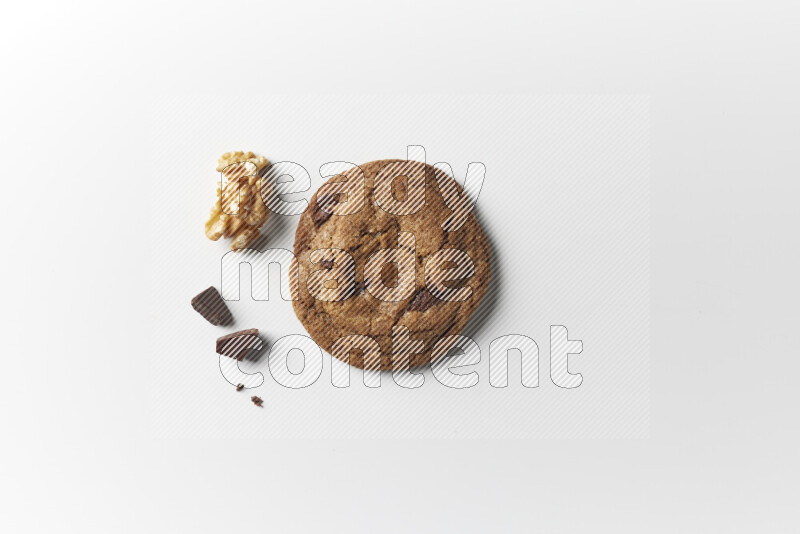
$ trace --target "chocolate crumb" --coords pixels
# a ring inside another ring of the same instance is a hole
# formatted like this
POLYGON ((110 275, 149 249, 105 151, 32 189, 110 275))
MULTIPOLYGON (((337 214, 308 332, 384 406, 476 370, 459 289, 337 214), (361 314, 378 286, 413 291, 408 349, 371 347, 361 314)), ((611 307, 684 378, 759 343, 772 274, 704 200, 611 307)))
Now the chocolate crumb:
POLYGON ((332 269, 334 266, 334 261, 332 260, 322 260, 320 263, 323 268, 326 269, 332 269))
POLYGON ((251 399, 251 400, 256 406, 261 407, 262 407, 263 401, 260 397, 256 396, 252 396, 251 399))
POLYGON ((236 391, 241 391, 244 387, 244 385, 240 383, 241 384, 237 384, 236 389, 236 391))
POLYGON ((409 311, 415 311, 424 312, 438 303, 439 301, 427 288, 423 287, 416 294, 409 306, 409 311))
POLYGON ((191 299, 191 303, 193 308, 212 324, 216 326, 232 324, 233 320, 231 313, 218 291, 214 287, 210 287, 191 299))

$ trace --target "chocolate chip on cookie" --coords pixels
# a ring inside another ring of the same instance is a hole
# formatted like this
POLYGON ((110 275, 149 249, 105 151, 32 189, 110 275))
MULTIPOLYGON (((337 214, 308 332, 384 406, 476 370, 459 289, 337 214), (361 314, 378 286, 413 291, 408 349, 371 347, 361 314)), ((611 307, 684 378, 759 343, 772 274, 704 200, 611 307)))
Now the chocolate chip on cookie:
POLYGON ((439 301, 427 288, 423 288, 418 291, 408 307, 409 311, 415 311, 424 312, 434 306, 439 301))
POLYGON ((360 281, 362 282, 358 282, 354 285, 353 294, 354 296, 359 295, 365 292, 367 287, 367 285, 366 281, 360 281))
POLYGON ((339 199, 337 195, 326 195, 317 200, 316 207, 313 218, 315 224, 319 226, 328 220, 333 215, 330 211, 333 206, 337 204, 339 199))

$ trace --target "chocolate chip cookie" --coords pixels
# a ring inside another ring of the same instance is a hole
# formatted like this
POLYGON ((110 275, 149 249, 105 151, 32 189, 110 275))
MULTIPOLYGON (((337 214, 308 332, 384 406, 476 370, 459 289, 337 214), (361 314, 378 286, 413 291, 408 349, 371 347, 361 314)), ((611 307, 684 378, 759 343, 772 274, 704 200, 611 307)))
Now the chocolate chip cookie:
POLYGON ((487 237, 472 211, 453 209, 461 199, 462 207, 469 203, 461 187, 445 173, 427 164, 400 160, 381 160, 354 167, 330 179, 313 196, 298 225, 294 248, 298 263, 291 276, 298 293, 293 305, 297 316, 317 344, 323 349, 355 366, 391 370, 403 359, 411 367, 422 365, 444 354, 444 341, 437 346, 437 342, 460 333, 486 293, 490 276, 490 251, 487 237), (374 342, 365 342, 354 336, 368 336, 374 342), (341 341, 348 338, 357 342, 346 345, 341 341))

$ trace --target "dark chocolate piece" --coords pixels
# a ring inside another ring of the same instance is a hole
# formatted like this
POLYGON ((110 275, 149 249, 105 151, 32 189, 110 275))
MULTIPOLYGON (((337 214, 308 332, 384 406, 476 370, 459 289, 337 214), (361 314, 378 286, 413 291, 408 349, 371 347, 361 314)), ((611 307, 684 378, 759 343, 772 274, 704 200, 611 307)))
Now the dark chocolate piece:
POLYGON ((244 387, 244 385, 240 383, 241 384, 237 384, 236 389, 236 391, 241 391, 244 387))
POLYGON ((259 349, 261 346, 261 341, 258 337, 259 329, 248 329, 229 334, 218 338, 216 342, 216 353, 239 360, 243 359, 250 349, 259 349))
POLYGON ((193 298, 191 302, 193 308, 212 324, 217 326, 232 324, 233 318, 229 309, 217 290, 213 287, 210 287, 193 298))
POLYGON ((256 396, 252 396, 251 399, 251 400, 256 406, 261 407, 262 407, 263 401, 260 397, 256 396))

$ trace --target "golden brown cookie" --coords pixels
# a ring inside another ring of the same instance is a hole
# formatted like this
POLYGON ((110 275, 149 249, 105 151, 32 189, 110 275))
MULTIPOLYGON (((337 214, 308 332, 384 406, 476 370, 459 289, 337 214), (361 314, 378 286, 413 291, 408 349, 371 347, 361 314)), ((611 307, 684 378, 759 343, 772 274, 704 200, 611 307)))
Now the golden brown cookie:
POLYGON ((399 160, 381 160, 362 165, 330 179, 312 198, 298 225, 294 249, 299 269, 293 272, 293 285, 298 281, 298 298, 293 302, 296 315, 314 340, 321 348, 359 368, 367 367, 392 370, 392 333, 395 332, 395 353, 406 352, 406 363, 413 367, 428 363, 434 357, 443 356, 442 345, 433 353, 438 340, 460 333, 486 293, 490 277, 490 252, 488 240, 473 212, 460 217, 464 224, 452 232, 442 227, 453 212, 445 203, 442 192, 463 194, 461 187, 443 172, 429 165, 399 160), (419 192, 422 181, 425 185, 422 207, 413 213, 400 215, 411 200, 409 190, 419 192), (336 206, 350 203, 351 198, 359 200, 363 193, 363 207, 351 214, 337 214, 336 206), (371 345, 361 342, 348 344, 338 340, 356 335, 368 336, 376 342, 380 352, 369 351, 371 345), (414 264, 410 277, 402 277, 398 265, 402 258, 414 264), (330 194, 331 183, 347 183, 347 195, 330 194), (368 261, 376 253, 399 263, 377 269, 384 261, 368 261), (413 169, 401 177, 387 179, 393 169, 413 169), (438 267, 462 275, 460 279, 442 274, 438 267), (448 261, 460 253, 461 264, 448 261), (395 256, 388 256, 380 250, 397 251, 395 256), (464 267, 464 253, 472 265, 464 267), (398 343, 406 333, 405 343, 398 343))

